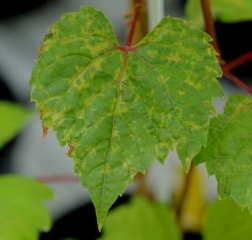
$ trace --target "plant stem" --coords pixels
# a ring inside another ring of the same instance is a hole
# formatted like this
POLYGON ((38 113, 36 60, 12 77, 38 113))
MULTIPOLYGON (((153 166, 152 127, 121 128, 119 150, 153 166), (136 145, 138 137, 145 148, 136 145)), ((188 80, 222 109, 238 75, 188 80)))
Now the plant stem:
POLYGON ((188 193, 191 181, 192 172, 194 167, 194 166, 192 163, 189 172, 186 174, 185 172, 184 179, 183 188, 179 198, 175 207, 176 211, 176 215, 179 222, 181 221, 181 219, 183 211, 183 207, 184 201, 188 193))
POLYGON ((219 48, 215 30, 214 23, 211 11, 209 0, 201 0, 201 4, 202 12, 204 17, 205 27, 205 31, 211 36, 213 40, 211 43, 214 48, 217 52, 218 54, 217 58, 220 64, 224 63, 223 62, 221 56, 221 52, 219 48))
POLYGON ((252 94, 252 89, 241 81, 241 80, 231 73, 226 67, 227 66, 222 66, 222 70, 225 77, 226 77, 233 82, 238 86, 250 94, 252 94))
POLYGON ((36 179, 41 182, 46 183, 61 183, 78 182, 79 180, 80 179, 76 176, 72 175, 50 175, 48 176, 37 176, 36 179))
POLYGON ((226 63, 222 60, 221 53, 220 49, 219 48, 213 19, 210 6, 209 0, 200 0, 201 2, 202 13, 203 13, 205 25, 205 31, 211 36, 213 40, 211 43, 212 45, 219 55, 218 54, 217 58, 222 68, 223 73, 227 78, 233 82, 238 86, 247 92, 251 94, 252 94, 252 89, 245 84, 238 78, 229 71, 243 64, 249 60, 252 59, 252 50, 247 53, 243 55, 228 63, 226 63))
POLYGON ((135 2, 135 12, 131 28, 126 42, 126 47, 130 47, 132 44, 133 38, 135 33, 136 27, 138 21, 138 17, 139 19, 141 9, 141 5, 138 4, 138 6, 135 2))
MULTIPOLYGON (((130 6, 131 12, 134 11, 134 15, 133 20, 131 23, 130 30, 127 41, 126 42, 126 46, 124 47, 118 47, 117 49, 125 51, 135 51, 135 49, 130 45, 134 45, 136 44, 143 39, 148 32, 148 20, 146 8, 145 4, 145 0, 131 0, 130 2, 130 6)), ((146 181, 146 177, 142 173, 138 172, 134 178, 137 182, 137 187, 134 192, 134 195, 139 195, 143 196, 148 199, 151 200, 153 199, 153 195, 146 181)), ((133 14, 129 13, 127 14, 130 16, 133 14)))
POLYGON ((143 173, 138 172, 135 177, 135 178, 137 181, 137 187, 134 192, 134 195, 136 195, 144 197, 147 199, 149 199, 151 201, 155 200, 154 199, 153 193, 149 187, 148 183, 146 181, 146 175, 141 174, 143 173))
POLYGON ((251 59, 252 59, 252 50, 244 54, 225 64, 225 69, 230 71, 234 69, 235 68, 236 68, 245 63, 251 59))

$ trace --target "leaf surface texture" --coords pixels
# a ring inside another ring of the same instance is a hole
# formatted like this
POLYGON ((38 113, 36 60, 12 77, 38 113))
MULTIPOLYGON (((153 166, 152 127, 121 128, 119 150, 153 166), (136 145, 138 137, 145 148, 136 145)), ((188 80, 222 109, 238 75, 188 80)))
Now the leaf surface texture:
POLYGON ((119 46, 113 30, 108 20, 102 12, 91 7, 81 7, 80 12, 64 14, 62 19, 51 26, 43 44, 41 53, 34 68, 30 82, 32 86, 31 100, 36 102, 37 111, 41 114, 43 127, 52 127, 57 133, 57 137, 61 146, 69 144, 72 150, 70 155, 74 160, 75 172, 80 175, 81 182, 88 191, 95 206, 100 229, 109 208, 124 191, 137 172, 144 173, 155 158, 163 162, 169 151, 175 147, 184 167, 188 171, 192 159, 206 143, 210 115, 215 113, 212 102, 214 97, 221 97, 223 92, 216 78, 222 74, 216 59, 216 53, 208 43, 211 39, 203 32, 192 28, 189 23, 182 19, 173 19, 166 17, 138 45, 131 47, 123 47, 119 46))
POLYGON ((182 239, 182 235, 178 225, 175 219, 175 215, 167 205, 163 203, 151 203, 145 199, 141 197, 133 197, 129 203, 123 204, 117 207, 109 212, 104 225, 102 237, 98 240, 115 240, 119 239, 124 240, 133 239, 131 240, 148 239, 165 239, 180 240, 182 239))
POLYGON ((231 195, 238 205, 243 209, 247 206, 252 213, 252 191, 251 193, 252 176, 251 172, 252 166, 252 132, 251 128, 252 110, 252 99, 239 94, 234 94, 229 96, 223 113, 211 119, 209 131, 208 142, 206 146, 195 159, 196 163, 206 162, 206 166, 209 174, 215 176, 218 182, 218 193, 221 199, 231 195))
POLYGON ((52 224, 49 212, 44 202, 47 199, 52 198, 52 191, 48 188, 42 184, 34 180, 24 176, 9 174, 0 176, 0 239, 7 240, 20 240, 18 239, 32 240, 39 239, 40 232, 49 230, 52 224))

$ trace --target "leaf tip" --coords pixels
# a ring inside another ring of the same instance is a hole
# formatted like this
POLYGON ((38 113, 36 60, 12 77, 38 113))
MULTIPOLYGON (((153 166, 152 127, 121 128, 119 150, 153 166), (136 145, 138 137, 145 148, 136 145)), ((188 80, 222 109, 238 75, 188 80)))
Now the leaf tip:
POLYGON ((191 167, 192 159, 189 157, 187 157, 185 162, 182 162, 185 172, 188 174, 191 167))
POLYGON ((102 229, 107 215, 109 208, 108 208, 105 214, 104 212, 103 215, 101 212, 99 213, 96 211, 97 222, 98 230, 100 233, 102 229))
POLYGON ((97 222, 98 226, 98 231, 101 233, 102 228, 104 223, 105 222, 101 220, 97 222))

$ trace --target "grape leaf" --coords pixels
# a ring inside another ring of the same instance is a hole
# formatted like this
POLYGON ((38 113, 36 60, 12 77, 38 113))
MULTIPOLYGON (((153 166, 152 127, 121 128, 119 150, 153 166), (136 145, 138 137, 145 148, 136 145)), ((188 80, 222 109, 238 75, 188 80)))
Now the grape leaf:
POLYGON ((75 171, 80 177, 82 185, 88 190, 96 209, 98 225, 100 230, 110 205, 114 203, 118 196, 122 194, 137 172, 144 173, 150 164, 156 158, 162 163, 170 150, 175 147, 184 167, 187 172, 192 159, 200 150, 202 145, 206 144, 210 115, 215 112, 212 102, 214 97, 222 96, 223 92, 221 87, 216 78, 222 74, 216 59, 216 53, 208 42, 210 38, 207 34, 191 27, 190 23, 182 19, 173 19, 166 17, 138 45, 131 47, 125 47, 119 46, 113 30, 108 20, 102 12, 91 7, 81 7, 80 12, 64 14, 61 20, 51 26, 43 44, 41 53, 33 70, 30 83, 32 87, 31 100, 36 102, 36 109, 41 114, 42 123, 45 128, 52 127, 57 133, 57 137, 61 146, 70 144, 69 156, 74 159, 75 171))
POLYGON ((32 240, 38 239, 40 231, 48 231, 50 228, 52 223, 48 210, 43 202, 46 199, 52 197, 52 191, 42 184, 28 177, 10 174, 0 176, 0 239, 17 240, 21 239, 32 240))
MULTIPOLYGON (((252 19, 252 1, 250 0, 210 0, 210 3, 213 16, 216 21, 220 21, 226 23, 232 23, 244 21, 251 21, 252 19)), ((196 27, 203 29, 204 27, 204 22, 201 8, 200 4, 200 0, 187 0, 187 2, 185 8, 185 17, 193 21, 193 25, 196 27)))
POLYGON ((219 239, 224 240, 250 239, 252 239, 252 229, 251 227, 252 217, 249 211, 246 209, 243 211, 241 211, 235 202, 231 199, 227 198, 228 199, 214 201, 210 206, 205 217, 203 227, 203 236, 204 240, 215 240, 219 239))
POLYGON ((147 239, 167 239, 178 240, 182 239, 182 235, 175 219, 174 213, 168 208, 166 204, 160 203, 150 203, 145 199, 141 197, 133 197, 129 203, 121 205, 110 211, 106 219, 103 229, 102 236, 98 239, 103 240, 118 240, 116 239, 124 240, 133 239, 131 240, 147 239))
POLYGON ((7 143, 14 137, 15 137, 28 120, 30 116, 30 112, 18 104, 5 101, 0 101, 0 111, 1 115, 0 120, 0 148, 1 148, 7 143))
POLYGON ((229 96, 223 113, 211 119, 208 139, 208 143, 196 157, 194 161, 197 163, 206 162, 206 165, 209 175, 215 175, 218 182, 218 193, 221 199, 231 195, 240 207, 243 209, 247 206, 252 213, 252 177, 251 173, 252 163, 252 130, 251 126, 252 112, 252 99, 242 95, 234 94, 229 96))

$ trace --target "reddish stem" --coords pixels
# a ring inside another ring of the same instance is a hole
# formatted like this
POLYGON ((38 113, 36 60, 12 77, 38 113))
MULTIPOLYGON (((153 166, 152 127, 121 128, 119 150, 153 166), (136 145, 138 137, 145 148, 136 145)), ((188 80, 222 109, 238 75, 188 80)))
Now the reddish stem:
POLYGON ((78 182, 79 180, 79 178, 75 176, 71 175, 53 175, 49 176, 40 176, 36 177, 37 180, 44 183, 57 183, 74 182, 78 182))
POLYGON ((229 71, 240 66, 241 65, 245 63, 251 59, 252 59, 252 50, 238 57, 231 61, 230 61, 227 63, 225 65, 226 70, 230 70, 229 71))
POLYGON ((252 58, 252 51, 249 52, 224 65, 224 62, 221 57, 221 52, 219 48, 213 19, 210 6, 209 0, 201 0, 201 6, 204 18, 205 26, 205 31, 211 36, 213 40, 211 43, 212 45, 219 55, 217 57, 219 62, 222 66, 221 65, 222 69, 224 75, 238 86, 247 92, 251 94, 252 94, 252 89, 245 84, 238 78, 229 71, 239 66, 246 62, 250 59, 252 58))
POLYGON ((209 0, 201 0, 201 4, 202 12, 204 17, 205 27, 205 31, 211 36, 213 40, 211 43, 212 45, 219 55, 218 54, 217 58, 220 64, 221 62, 222 64, 221 52, 219 48, 215 30, 214 23, 211 11, 209 0))
POLYGON ((227 66, 222 66, 222 70, 224 75, 225 76, 233 82, 238 86, 247 92, 251 94, 252 94, 252 89, 241 81, 241 80, 231 73, 226 67, 227 66))
POLYGON ((134 17, 130 31, 126 42, 126 47, 130 47, 132 43, 135 32, 136 27, 138 20, 138 19, 140 15, 140 7, 136 7, 135 10, 136 8, 135 12, 134 17))

